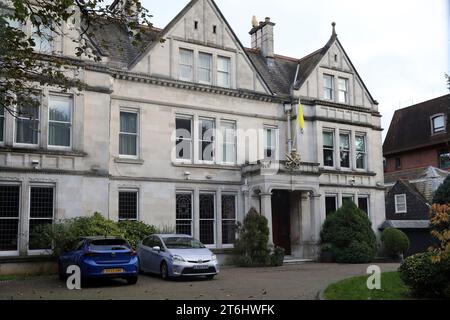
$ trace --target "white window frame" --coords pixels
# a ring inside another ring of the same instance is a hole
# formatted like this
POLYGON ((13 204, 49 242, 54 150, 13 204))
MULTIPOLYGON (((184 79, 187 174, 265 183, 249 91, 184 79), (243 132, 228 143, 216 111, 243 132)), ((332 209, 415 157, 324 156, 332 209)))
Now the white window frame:
POLYGON ((31 220, 49 220, 49 218, 31 218, 31 188, 44 188, 53 189, 53 210, 52 223, 56 222, 55 221, 56 203, 56 185, 54 184, 37 183, 29 186, 28 189, 28 217, 27 215, 28 220, 27 241, 27 251, 28 255, 32 256, 39 255, 51 255, 53 251, 52 249, 45 249, 31 250, 29 249, 30 233, 30 225, 31 220))
POLYGON ((177 222, 180 221, 190 221, 191 228, 191 232, 190 236, 194 237, 195 233, 195 215, 196 217, 194 210, 194 192, 190 190, 177 190, 175 194, 175 227, 176 229, 177 222), (177 214, 176 209, 177 194, 178 195, 189 195, 191 199, 191 218, 190 220, 186 219, 177 219, 176 214, 177 214))
POLYGON ((235 165, 237 162, 237 123, 236 121, 228 120, 220 120, 222 136, 221 146, 222 154, 222 164, 227 165, 235 165), (234 137, 233 142, 230 142, 226 140, 226 136, 225 129, 222 125, 224 124, 232 124, 234 127, 234 137), (225 161, 226 155, 224 148, 225 145, 233 145, 234 147, 234 158, 232 162, 229 162, 225 161))
POLYGON ((120 188, 118 191, 117 196, 118 194, 117 203, 117 217, 118 221, 140 221, 140 190, 135 188, 120 188), (134 193, 136 196, 136 219, 121 219, 119 210, 120 208, 120 193, 134 193))
POLYGON ((436 114, 431 117, 431 125, 432 135, 438 134, 446 132, 446 118, 445 114, 436 114), (440 128, 438 129, 440 130, 436 130, 435 124, 435 120, 442 117, 443 118, 444 126, 440 128))
POLYGON ((358 195, 358 209, 359 207, 359 199, 365 199, 367 202, 367 212, 368 210, 367 214, 369 218, 371 213, 370 202, 370 195, 358 195))
POLYGON ((334 101, 335 99, 335 87, 334 89, 335 83, 335 78, 333 75, 327 74, 323 74, 323 89, 324 91, 323 96, 326 101, 334 101), (326 84, 326 78, 330 78, 331 80, 331 87, 327 87, 326 84), (331 98, 328 98, 326 94, 327 92, 331 92, 331 98))
POLYGON ((322 132, 322 158, 323 166, 326 168, 335 168, 336 164, 336 140, 335 142, 336 135, 335 130, 331 129, 323 129, 322 132), (332 148, 326 147, 325 146, 323 139, 323 135, 326 133, 331 133, 332 135, 333 146, 332 148), (325 164, 325 150, 332 151, 333 157, 333 165, 331 166, 325 164))
MULTIPOLYGON (((0 185, 3 186, 19 187, 19 210, 17 218, 18 229, 17 236, 17 250, 3 251, 0 250, 0 257, 7 256, 5 257, 15 256, 19 256, 19 252, 20 244, 22 240, 21 235, 21 222, 23 218, 22 215, 22 186, 20 183, 14 182, 8 182, 0 181, 0 185)), ((11 217, 6 217, 4 218, 0 218, 1 219, 11 219, 11 217)))
POLYGON ((197 73, 198 82, 204 84, 212 84, 213 78, 212 72, 213 68, 213 55, 209 53, 205 52, 199 52, 198 54, 197 73), (200 61, 201 61, 200 56, 203 56, 201 55, 207 56, 210 58, 210 62, 209 69, 202 67, 200 61), (210 81, 204 81, 200 79, 200 71, 202 70, 207 70, 209 73, 209 77, 210 81))
POLYGON ((264 131, 263 140, 264 138, 263 145, 263 159, 268 160, 278 160, 279 155, 278 154, 278 150, 279 140, 278 142, 279 136, 279 130, 277 126, 264 126, 264 131), (270 147, 267 142, 268 142, 268 133, 269 131, 273 132, 274 136, 274 138, 272 142, 274 144, 270 147), (266 150, 270 150, 268 149, 272 150, 272 157, 268 157, 267 154, 266 150))
POLYGON ((406 194, 398 194, 396 195, 395 196, 395 212, 396 214, 407 213, 407 199, 406 194), (398 199, 402 199, 403 202, 404 200, 404 208, 403 210, 399 208, 400 204, 400 200, 398 199))
POLYGON ((213 164, 215 163, 217 158, 216 141, 217 138, 216 131, 217 126, 215 118, 203 117, 199 117, 197 122, 198 128, 198 136, 197 140, 198 152, 198 162, 201 164, 213 164), (202 136, 201 127, 203 121, 213 122, 213 141, 211 142, 207 140, 204 140, 204 137, 202 136), (207 142, 212 144, 213 149, 213 153, 212 160, 202 160, 203 156, 203 142, 207 142))
MULTIPOLYGON (((40 104, 38 106, 38 113, 37 113, 39 117, 38 119, 31 119, 31 121, 38 121, 38 126, 37 143, 35 144, 31 144, 27 143, 17 142, 17 122, 19 119, 22 120, 30 120, 30 118, 17 115, 18 116, 14 118, 13 142, 13 146, 17 147, 32 148, 37 148, 40 146, 41 140, 41 133, 42 109, 42 96, 39 95, 39 100, 40 104)), ((17 113, 19 111, 19 107, 17 105, 15 108, 17 113)))
POLYGON ((227 88, 231 88, 231 58, 226 56, 218 55, 217 58, 217 77, 216 82, 217 80, 217 86, 227 88), (219 61, 222 59, 228 62, 228 71, 220 70, 219 67, 219 61), (219 74, 226 74, 228 82, 227 85, 221 84, 219 82, 219 74))
POLYGON ((200 235, 201 229, 200 222, 203 221, 212 221, 213 223, 213 230, 214 234, 213 235, 214 243, 212 244, 203 244, 208 248, 217 248, 218 244, 217 233, 217 223, 218 219, 217 204, 217 196, 215 191, 200 191, 198 197, 198 211, 199 209, 198 216, 198 222, 199 228, 198 232, 199 236, 199 241, 201 238, 201 233, 200 235), (200 207, 201 203, 200 198, 203 195, 212 195, 214 199, 214 219, 202 219, 200 213, 200 207))
POLYGON ((355 168, 360 171, 363 171, 368 170, 368 155, 367 146, 368 148, 367 134, 363 133, 356 133, 355 136, 355 168), (356 141, 358 138, 359 137, 363 137, 364 141, 364 145, 365 149, 364 152, 360 151, 357 150, 357 145, 356 141), (357 160, 358 154, 363 154, 364 156, 364 168, 358 168, 358 162, 357 160))
MULTIPOLYGON (((231 192, 225 192, 221 194, 221 198, 223 196, 233 196, 235 199, 235 218, 233 219, 224 219, 223 216, 223 209, 221 204, 221 207, 222 211, 220 214, 220 222, 221 234, 223 238, 223 223, 225 221, 232 221, 236 224, 238 220, 238 197, 237 193, 231 192)), ((233 248, 235 244, 225 244, 223 243, 223 239, 219 239, 219 240, 222 246, 222 248, 233 248)), ((235 235, 236 237, 236 233, 235 231, 235 235)), ((222 201, 222 199, 219 200, 222 201)))
POLYGON ((138 110, 134 109, 121 108, 119 112, 119 139, 118 148, 119 158, 126 159, 133 159, 135 160, 140 158, 140 113, 138 110), (136 136, 136 155, 124 155, 120 153, 120 136, 123 135, 132 136, 136 136), (122 132, 120 127, 121 119, 121 115, 122 113, 126 113, 135 114, 136 116, 136 134, 132 133, 122 132))
POLYGON ((176 151, 176 149, 178 137, 176 134, 177 127, 176 126, 176 120, 179 119, 189 120, 191 125, 190 128, 190 138, 184 138, 181 140, 185 141, 189 141, 190 147, 190 159, 184 159, 178 158, 178 154, 175 154, 174 160, 176 163, 187 164, 192 164, 194 161, 195 156, 194 153, 194 141, 195 143, 194 134, 194 128, 195 130, 194 123, 194 116, 190 115, 182 114, 175 114, 175 138, 174 145, 176 151))
POLYGON ((49 149, 64 150, 71 150, 73 147, 73 126, 74 104, 74 98, 73 96, 57 94, 58 93, 50 93, 48 99, 48 116, 47 121, 48 125, 47 134, 47 141, 48 147, 49 149), (66 122, 60 121, 50 120, 50 102, 52 98, 53 97, 54 97, 62 99, 68 99, 70 102, 70 122, 66 122), (51 145, 50 142, 50 123, 70 124, 70 131, 69 146, 59 146, 51 145))
POLYGON ((192 82, 194 81, 194 66, 195 54, 194 50, 185 48, 179 48, 179 78, 181 81, 192 82), (191 55, 191 64, 186 64, 182 62, 182 52, 189 52, 191 55), (181 68, 182 66, 190 68, 191 72, 191 74, 189 78, 183 78, 181 71, 181 68))
POLYGON ((338 77, 338 102, 344 104, 350 103, 349 102, 349 79, 341 77, 338 77), (343 81, 345 86, 345 90, 342 90, 340 84, 341 86, 341 81, 343 81), (341 93, 343 93, 344 97, 344 101, 341 101, 341 93))

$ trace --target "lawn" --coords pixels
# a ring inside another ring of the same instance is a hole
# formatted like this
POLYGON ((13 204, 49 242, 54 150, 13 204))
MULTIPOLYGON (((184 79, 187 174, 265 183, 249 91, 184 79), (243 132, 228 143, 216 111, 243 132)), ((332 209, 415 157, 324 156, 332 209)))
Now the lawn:
POLYGON ((327 300, 403 300, 412 299, 409 293, 409 290, 400 278, 398 271, 397 272, 383 273, 381 279, 381 290, 368 290, 366 283, 369 276, 364 276, 356 277, 344 280, 331 285, 325 290, 325 296, 327 300))

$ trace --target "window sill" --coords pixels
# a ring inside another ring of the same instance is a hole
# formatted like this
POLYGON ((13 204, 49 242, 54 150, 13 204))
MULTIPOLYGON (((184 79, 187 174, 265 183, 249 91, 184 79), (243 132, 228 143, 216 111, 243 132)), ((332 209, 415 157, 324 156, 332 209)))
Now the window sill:
POLYGON ((11 147, 7 146, 1 146, 0 144, 0 152, 23 153, 30 153, 46 155, 56 155, 67 156, 84 157, 88 155, 84 152, 80 151, 68 150, 45 149, 36 147, 18 146, 11 147))
POLYGON ((125 158, 117 157, 114 160, 115 163, 130 164, 139 165, 143 165, 145 161, 140 159, 125 158))
POLYGON ((225 170, 240 171, 241 167, 236 165, 232 165, 210 164, 201 163, 203 164, 181 163, 183 162, 174 162, 171 164, 175 167, 194 168, 205 168, 212 169, 225 170))

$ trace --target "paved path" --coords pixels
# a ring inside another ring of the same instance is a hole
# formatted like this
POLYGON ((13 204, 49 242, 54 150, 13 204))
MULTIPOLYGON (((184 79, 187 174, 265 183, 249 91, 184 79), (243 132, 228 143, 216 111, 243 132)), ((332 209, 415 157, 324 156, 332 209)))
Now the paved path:
MULTIPOLYGON (((229 300, 227 299, 245 300, 286 299, 291 300, 295 299, 306 300, 316 299, 318 291, 332 283, 349 277, 366 274, 367 265, 349 265, 306 263, 305 264, 285 266, 278 268, 257 269, 225 268, 215 280, 211 281, 195 279, 172 281, 164 281, 155 276, 141 275, 137 284, 129 287, 123 280, 110 280, 91 284, 88 288, 77 291, 70 291, 65 287, 65 283, 58 280, 56 276, 33 277, 28 279, 0 282, 0 300, 9 299, 125 299, 139 300, 144 299, 198 300, 209 299, 229 300)), ((378 264, 384 272, 397 270, 399 264, 378 264)))

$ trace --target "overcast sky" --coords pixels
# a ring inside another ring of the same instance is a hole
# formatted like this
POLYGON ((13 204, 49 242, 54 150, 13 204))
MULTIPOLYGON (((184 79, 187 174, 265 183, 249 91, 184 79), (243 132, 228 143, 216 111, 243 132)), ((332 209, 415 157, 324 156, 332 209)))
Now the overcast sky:
MULTIPOLYGON (((338 37, 373 96, 380 104, 380 110, 383 115, 383 126, 386 134, 393 114, 396 109, 417 103, 449 93, 446 87, 444 73, 450 73, 450 0, 380 0, 374 1, 362 0, 215 0, 233 29, 245 46, 250 46, 250 37, 248 32, 251 28, 251 19, 254 14, 260 21, 269 15, 275 24, 275 52, 279 54, 300 58, 325 45, 331 34, 331 22, 335 20, 338 37)), ((152 21, 156 27, 163 27, 190 1, 186 0, 141 0, 154 16, 152 21)))

